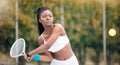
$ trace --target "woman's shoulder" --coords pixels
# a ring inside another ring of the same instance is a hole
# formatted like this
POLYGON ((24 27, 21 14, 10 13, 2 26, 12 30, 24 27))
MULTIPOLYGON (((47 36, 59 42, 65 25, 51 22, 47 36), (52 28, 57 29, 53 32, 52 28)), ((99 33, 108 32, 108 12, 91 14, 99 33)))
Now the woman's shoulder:
POLYGON ((38 37, 38 41, 40 45, 43 44, 44 40, 43 42, 42 34, 38 37))
POLYGON ((58 23, 56 23, 55 25, 54 23, 55 27, 62 28, 64 27, 60 24, 58 23))
POLYGON ((58 31, 59 32, 57 33, 62 32, 62 34, 66 34, 65 33, 64 27, 60 24, 59 23, 55 24, 55 26, 54 31, 58 31))

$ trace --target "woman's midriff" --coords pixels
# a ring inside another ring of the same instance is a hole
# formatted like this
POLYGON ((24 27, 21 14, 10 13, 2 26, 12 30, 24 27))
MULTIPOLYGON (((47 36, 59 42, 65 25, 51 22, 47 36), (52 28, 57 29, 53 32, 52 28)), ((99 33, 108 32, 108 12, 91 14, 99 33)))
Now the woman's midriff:
POLYGON ((59 51, 52 54, 54 59, 61 60, 66 60, 70 58, 72 56, 73 52, 71 48, 70 44, 67 44, 64 48, 59 51))

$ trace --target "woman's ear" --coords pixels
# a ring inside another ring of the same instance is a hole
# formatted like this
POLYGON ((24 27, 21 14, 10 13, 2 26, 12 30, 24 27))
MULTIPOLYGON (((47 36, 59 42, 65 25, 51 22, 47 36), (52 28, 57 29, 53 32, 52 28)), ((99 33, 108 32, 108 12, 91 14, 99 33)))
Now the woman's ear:
POLYGON ((41 23, 40 18, 39 19, 39 23, 41 23))

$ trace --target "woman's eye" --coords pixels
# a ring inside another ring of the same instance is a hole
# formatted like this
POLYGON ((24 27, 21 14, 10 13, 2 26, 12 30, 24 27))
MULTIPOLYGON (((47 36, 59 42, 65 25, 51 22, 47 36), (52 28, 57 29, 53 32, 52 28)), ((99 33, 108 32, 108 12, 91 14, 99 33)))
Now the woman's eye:
POLYGON ((50 17, 53 17, 51 14, 50 17))
POLYGON ((41 16, 44 18, 46 18, 46 16, 41 16))

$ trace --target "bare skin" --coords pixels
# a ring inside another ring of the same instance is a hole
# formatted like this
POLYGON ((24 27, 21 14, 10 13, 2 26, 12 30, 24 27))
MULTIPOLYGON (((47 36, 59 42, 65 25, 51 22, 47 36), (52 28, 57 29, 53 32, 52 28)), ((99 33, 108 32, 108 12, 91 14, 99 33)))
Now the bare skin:
POLYGON ((31 60, 28 60, 28 58, 25 54, 24 56, 25 60, 29 62, 32 60, 34 54, 41 53, 45 53, 45 55, 41 55, 41 57, 40 61, 49 62, 47 61, 52 61, 53 57, 55 59, 62 60, 66 60, 70 58, 72 56, 73 52, 71 48, 70 44, 67 44, 64 48, 57 52, 53 53, 48 51, 48 50, 53 44, 59 36, 63 36, 67 34, 66 33, 63 27, 59 24, 53 24, 53 15, 51 11, 48 10, 44 10, 46 11, 43 11, 39 19, 39 22, 42 23, 42 24, 45 29, 43 33, 42 34, 44 37, 46 41, 46 44, 44 44, 44 41, 42 37, 40 36, 39 35, 38 41, 40 45, 41 46, 29 52, 30 57, 31 55, 31 60))
MULTIPOLYGON (((72 50, 70 44, 68 44, 62 49, 60 51, 53 53, 50 52, 53 58, 58 59, 58 60, 66 60, 66 59, 69 59, 72 56, 72 50)), ((46 41, 49 39, 50 35, 47 35, 47 34, 43 33, 44 37, 46 41)), ((39 37, 39 41, 41 41, 42 44, 44 44, 44 41, 41 36, 39 37)), ((63 30, 63 34, 60 35, 63 36, 66 34, 65 31, 63 30)), ((59 25, 55 25, 55 26, 59 26, 59 25)), ((62 29, 63 29, 63 28, 62 29)))

